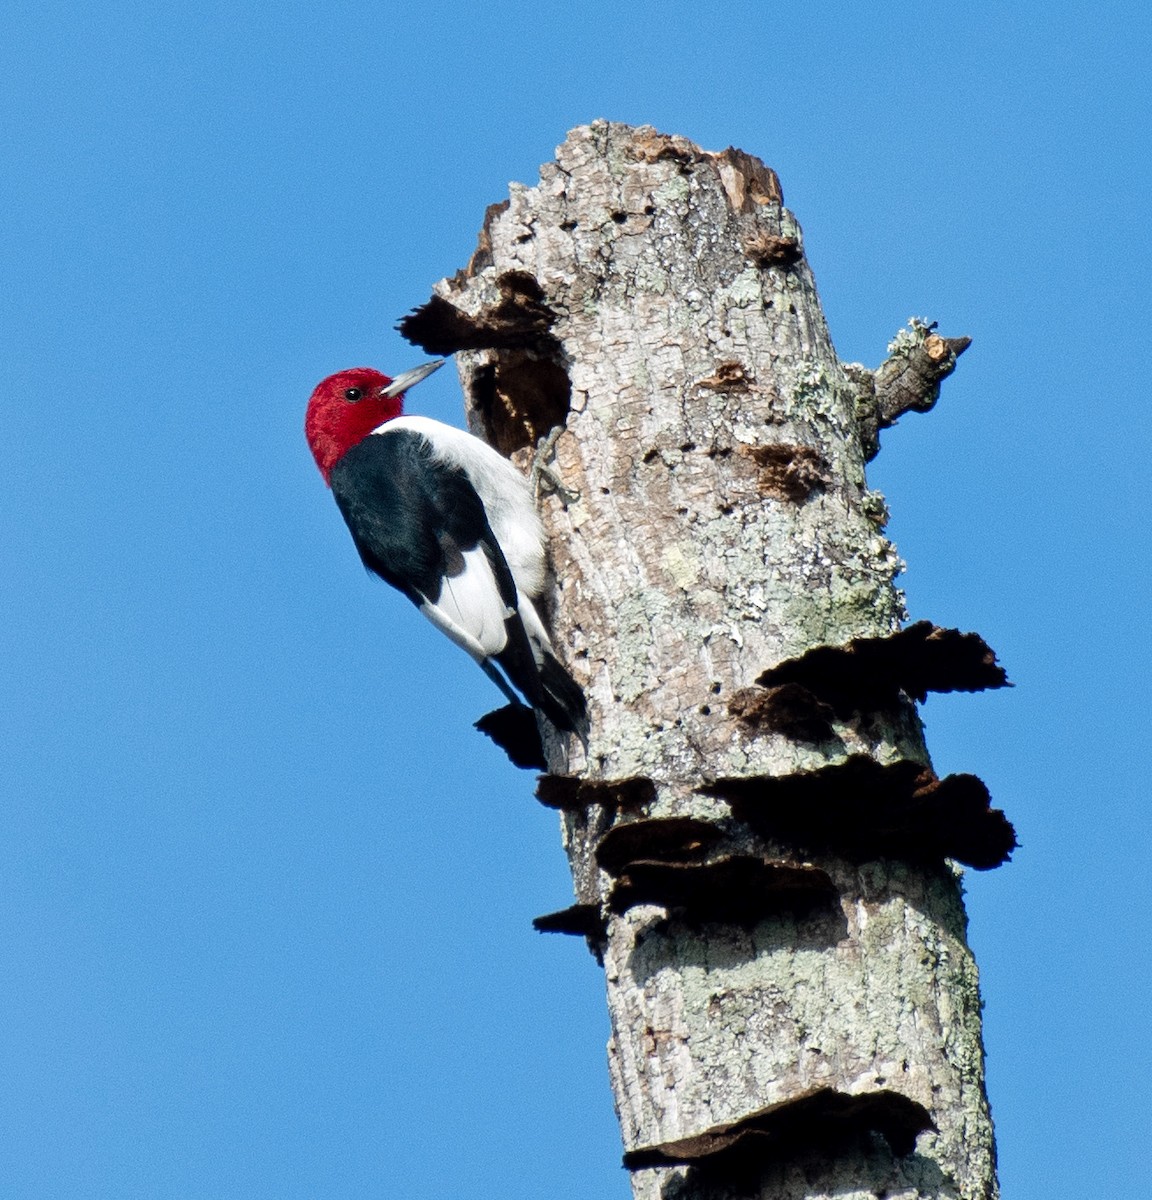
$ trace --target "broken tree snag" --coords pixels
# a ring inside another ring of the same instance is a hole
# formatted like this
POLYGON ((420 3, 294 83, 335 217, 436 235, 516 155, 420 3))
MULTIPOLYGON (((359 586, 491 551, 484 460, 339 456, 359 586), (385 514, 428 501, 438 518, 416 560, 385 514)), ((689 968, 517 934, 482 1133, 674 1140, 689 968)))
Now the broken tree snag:
POLYGON ((937 627, 925 620, 885 637, 857 638, 839 646, 819 646, 762 673, 756 683, 770 689, 789 684, 803 687, 830 706, 842 720, 852 713, 887 707, 897 702, 901 693, 922 702, 929 692, 977 691, 1011 686, 993 651, 978 634, 937 627))
MULTIPOLYGON (((995 1194, 991 1125, 982 1085, 978 990, 955 872, 940 857, 958 849, 948 813, 961 833, 980 823, 987 796, 973 783, 914 779, 901 785, 904 808, 933 814, 903 830, 907 857, 866 859, 855 854, 857 813, 843 805, 855 841, 850 854, 829 840, 811 854, 785 831, 754 828, 767 804, 734 816, 737 797, 700 790, 708 780, 761 782, 821 772, 857 755, 879 764, 930 761, 912 701, 918 680, 901 667, 898 702, 841 720, 824 686, 799 675, 761 687, 765 665, 800 661, 817 648, 892 637, 906 618, 894 581, 903 564, 883 532, 883 500, 866 486, 865 455, 877 428, 904 403, 923 405, 959 350, 927 329, 911 331, 878 374, 838 362, 797 225, 771 169, 740 150, 706 151, 683 138, 599 121, 571 133, 533 187, 513 185, 507 206, 490 209, 480 249, 467 270, 445 280, 403 330, 438 354, 454 343, 472 431, 501 447, 535 482, 555 580, 544 606, 557 653, 587 694, 591 726, 588 749, 543 738, 548 770, 537 794, 559 812, 579 909, 607 916, 604 962, 610 1020, 609 1066, 627 1154, 691 1140, 826 1089, 853 1098, 893 1093, 926 1111, 933 1122, 899 1164, 900 1200, 990 1200, 995 1194)), ((826 1169, 801 1171, 757 1200, 859 1194, 879 1178, 869 1152, 827 1149, 826 1169)), ((725 1177, 681 1164, 644 1167, 631 1175, 635 1200, 730 1200, 725 1177)), ((826 1108, 812 1122, 836 1125, 826 1108)))
POLYGON ((897 337, 889 347, 890 355, 875 373, 877 413, 881 429, 890 426, 906 411, 927 412, 938 401, 940 384, 955 368, 957 359, 971 344, 970 337, 944 338, 934 332, 934 326, 914 320, 897 337))
MULTIPOLYGON (((855 392, 835 357, 807 262, 801 257, 787 271, 750 261, 745 244, 756 236, 801 239, 771 169, 741 151, 709 153, 680 139, 598 123, 570 137, 535 188, 513 187, 510 204, 489 221, 490 261, 478 271, 438 283, 435 297, 483 329, 492 327, 507 301, 508 278, 534 280, 533 309, 554 316, 546 332, 558 349, 543 355, 564 371, 571 391, 548 466, 574 501, 547 494, 541 504, 558 586, 553 623, 556 643, 572 656, 567 664, 590 695, 593 775, 605 778, 666 775, 670 755, 688 775, 745 753, 726 715, 726 696, 754 682, 754 664, 799 654, 836 632, 848 637, 891 632, 904 613, 892 581, 902 564, 871 516, 859 446, 842 432, 855 426, 855 392)), ((492 423, 491 384, 499 384, 506 348, 488 346, 457 353, 472 430, 509 450, 513 444, 492 423)), ((527 468, 532 456, 529 440, 523 438, 514 458, 527 468)), ((537 432, 557 418, 557 404, 543 420, 524 422, 537 432)))

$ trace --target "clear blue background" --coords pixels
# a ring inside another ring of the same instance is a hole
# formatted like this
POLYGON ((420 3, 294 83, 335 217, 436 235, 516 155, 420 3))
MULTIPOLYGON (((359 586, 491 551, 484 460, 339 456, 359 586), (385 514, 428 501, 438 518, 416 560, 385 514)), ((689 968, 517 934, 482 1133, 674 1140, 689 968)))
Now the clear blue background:
MULTIPOLYGON (((990 1082, 1006 1198, 1145 1194, 1149 1138, 1148 610, 1149 12, 1147 4, 899 6, 777 3, 390 6, 370 3, 30 4, 15 0, 0 49, 4 149, 0 204, 3 714, 0 809, 0 1194, 13 1200, 312 1200, 470 1195, 571 1200, 628 1195, 606 1076, 602 976, 578 941, 534 934, 529 919, 571 897, 554 817, 469 724, 497 700, 486 680, 395 596, 365 576, 301 439, 302 406, 319 377, 354 363, 401 370, 423 359, 391 326, 470 256, 485 206, 535 174, 570 127, 603 115, 753 152, 776 168, 800 221, 840 356, 877 365, 891 336, 914 313, 975 340, 935 411, 887 433, 871 479, 889 495, 912 616, 983 632, 1019 685, 1012 692, 933 699, 924 710, 938 769, 977 771, 1016 822, 1024 846, 1006 869, 969 878, 972 939, 982 967, 990 1082)), ((459 422, 458 385, 446 370, 413 394, 423 412, 459 422)))

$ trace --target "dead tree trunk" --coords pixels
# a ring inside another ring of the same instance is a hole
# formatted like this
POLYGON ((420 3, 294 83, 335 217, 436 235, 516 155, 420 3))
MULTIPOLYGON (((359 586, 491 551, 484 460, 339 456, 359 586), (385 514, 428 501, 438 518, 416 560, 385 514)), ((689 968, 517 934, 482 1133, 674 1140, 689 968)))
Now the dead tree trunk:
POLYGON ((557 646, 590 698, 590 748, 549 744, 539 799, 561 810, 577 904, 538 921, 541 928, 583 933, 605 966, 611 1024, 610 1071, 636 1198, 995 1198, 994 1138, 984 1091, 977 971, 967 944, 957 861, 985 869, 1005 861, 1015 836, 976 778, 934 776, 913 702, 930 691, 1002 686, 1005 676, 980 638, 921 624, 902 630, 901 562, 884 534, 885 503, 864 481, 880 430, 906 411, 928 409, 968 341, 942 338, 917 321, 898 335, 877 372, 837 360, 793 218, 771 169, 738 150, 709 153, 680 138, 603 122, 573 131, 534 189, 513 185, 510 201, 490 208, 474 260, 401 327, 430 353, 457 353, 473 430, 536 472, 556 577, 551 616, 557 646))

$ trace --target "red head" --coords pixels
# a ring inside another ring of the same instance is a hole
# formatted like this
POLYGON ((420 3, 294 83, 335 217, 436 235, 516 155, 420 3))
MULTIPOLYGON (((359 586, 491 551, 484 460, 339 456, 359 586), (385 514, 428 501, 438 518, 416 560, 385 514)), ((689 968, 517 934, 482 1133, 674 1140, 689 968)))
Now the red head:
POLYGON ((308 404, 305 421, 306 439, 319 468, 327 482, 333 468, 344 454, 382 424, 402 414, 404 392, 440 366, 442 362, 438 361, 405 373, 393 379, 371 368, 352 368, 327 377, 315 389, 308 404))

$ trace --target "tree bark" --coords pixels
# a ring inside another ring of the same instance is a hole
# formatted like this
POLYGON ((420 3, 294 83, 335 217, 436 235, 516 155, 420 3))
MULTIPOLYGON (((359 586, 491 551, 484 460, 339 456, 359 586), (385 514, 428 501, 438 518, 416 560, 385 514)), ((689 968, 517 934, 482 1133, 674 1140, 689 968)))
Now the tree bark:
POLYGON ((944 339, 920 321, 901 331, 877 372, 836 358, 797 227, 772 170, 737 149, 713 154, 653 130, 599 122, 572 132, 534 189, 513 184, 509 202, 490 208, 474 260, 400 327, 432 353, 457 352, 472 429, 535 474, 556 577, 549 615, 557 647, 590 700, 589 747, 548 738, 540 799, 560 809, 577 903, 539 926, 584 934, 604 964, 611 1021, 610 1072, 636 1198, 997 1197, 993 1135, 984 1089, 977 970, 967 945, 957 859, 982 868, 999 864, 1015 845, 1011 829, 973 776, 934 777, 914 702, 927 691, 1002 686, 1005 677, 980 639, 923 625, 899 631, 906 612, 894 579, 903 566, 883 530, 887 509, 864 478, 880 432, 903 412, 930 408, 968 339, 944 339))

